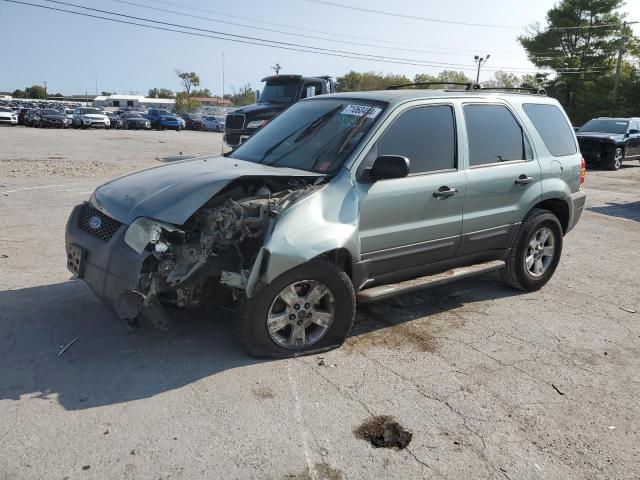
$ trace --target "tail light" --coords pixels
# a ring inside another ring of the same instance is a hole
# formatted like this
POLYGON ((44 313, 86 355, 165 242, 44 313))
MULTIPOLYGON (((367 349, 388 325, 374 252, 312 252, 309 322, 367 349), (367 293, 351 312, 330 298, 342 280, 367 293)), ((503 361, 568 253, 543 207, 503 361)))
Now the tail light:
POLYGON ((581 161, 581 167, 579 183, 580 187, 580 189, 585 182, 586 174, 586 162, 584 158, 582 158, 581 161))

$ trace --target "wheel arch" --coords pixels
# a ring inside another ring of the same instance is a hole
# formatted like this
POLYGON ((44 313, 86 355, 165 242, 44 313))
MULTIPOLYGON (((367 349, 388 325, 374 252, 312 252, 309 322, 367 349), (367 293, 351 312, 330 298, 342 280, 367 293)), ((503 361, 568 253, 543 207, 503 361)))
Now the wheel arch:
POLYGON ((534 209, 542 209, 548 211, 557 217, 562 227, 563 234, 568 233, 571 216, 570 206, 566 200, 559 198, 549 198, 536 203, 527 213, 525 218, 529 216, 534 209))

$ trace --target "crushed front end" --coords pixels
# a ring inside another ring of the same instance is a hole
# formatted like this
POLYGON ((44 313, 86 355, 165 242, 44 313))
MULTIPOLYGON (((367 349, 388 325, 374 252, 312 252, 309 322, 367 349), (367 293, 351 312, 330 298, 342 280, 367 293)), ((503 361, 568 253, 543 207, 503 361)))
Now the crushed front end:
POLYGON ((242 296, 249 280, 252 268, 260 251, 273 219, 292 202, 319 188, 316 179, 284 178, 256 178, 233 182, 194 213, 184 225, 174 225, 141 216, 128 225, 119 222, 88 202, 74 208, 67 225, 66 236, 67 264, 70 271, 90 285, 93 290, 119 317, 130 322, 135 322, 139 316, 145 317, 160 329, 167 329, 171 323, 163 307, 170 306, 181 308, 208 305, 231 305, 242 296))

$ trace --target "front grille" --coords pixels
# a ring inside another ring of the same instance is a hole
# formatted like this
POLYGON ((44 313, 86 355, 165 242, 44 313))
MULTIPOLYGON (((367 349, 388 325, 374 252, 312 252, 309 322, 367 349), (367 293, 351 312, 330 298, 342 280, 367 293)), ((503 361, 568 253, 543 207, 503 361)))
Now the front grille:
POLYGON ((79 220, 79 227, 84 231, 95 237, 105 241, 109 241, 123 224, 120 222, 106 215, 85 203, 80 211, 79 220), (97 228, 92 228, 90 224, 90 220, 92 217, 96 217, 100 219, 101 225, 97 228))
POLYGON ((244 126, 245 120, 245 114, 228 114, 226 118, 226 128, 233 130, 242 130, 244 126))

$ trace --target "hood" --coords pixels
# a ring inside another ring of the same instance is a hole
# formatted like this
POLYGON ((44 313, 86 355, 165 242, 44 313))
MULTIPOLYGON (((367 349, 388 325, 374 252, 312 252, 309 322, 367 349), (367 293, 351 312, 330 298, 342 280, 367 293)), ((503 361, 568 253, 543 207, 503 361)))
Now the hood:
POLYGON ((45 114, 47 115, 42 115, 42 118, 48 119, 52 119, 62 120, 66 119, 66 115, 62 114, 45 114))
POLYGON ((3 117, 10 117, 17 116, 16 114, 9 112, 0 112, 0 116, 3 117))
POLYGON ((243 114, 252 119, 263 116, 265 117, 269 117, 281 112, 290 106, 292 104, 286 103, 282 103, 262 102, 243 107, 232 112, 228 115, 243 114))
POLYGON ((104 120, 106 117, 108 120, 108 116, 103 114, 82 114, 82 118, 83 117, 91 119, 97 119, 104 120))
POLYGON ((113 180, 96 189, 91 200, 95 207, 124 224, 131 224, 137 217, 146 217, 181 226, 204 204, 233 181, 242 177, 319 177, 316 173, 293 169, 272 167, 225 157, 198 158, 180 161, 133 173, 113 180))
POLYGON ((604 140, 608 140, 621 141, 625 138, 625 134, 618 134, 602 132, 577 132, 576 135, 578 139, 585 138, 597 139, 604 140))

